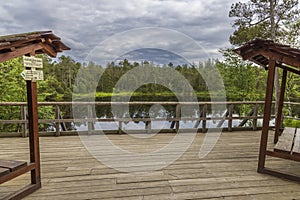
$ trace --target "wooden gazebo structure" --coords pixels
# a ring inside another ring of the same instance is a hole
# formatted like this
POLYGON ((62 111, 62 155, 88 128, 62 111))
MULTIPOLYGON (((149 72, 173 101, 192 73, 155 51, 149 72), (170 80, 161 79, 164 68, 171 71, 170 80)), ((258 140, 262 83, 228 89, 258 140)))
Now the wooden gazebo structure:
POLYGON ((274 84, 275 68, 281 68, 283 71, 280 92, 280 96, 276 113, 275 129, 274 144, 278 143, 278 138, 281 133, 282 115, 282 111, 287 77, 287 73, 294 73, 300 76, 300 50, 289 46, 276 43, 270 40, 256 39, 247 43, 239 48, 234 50, 237 53, 245 60, 250 60, 257 64, 264 66, 268 71, 265 101, 263 124, 260 145, 258 168, 258 172, 265 173, 298 181, 300 181, 300 177, 298 176, 275 170, 265 167, 266 156, 270 156, 297 161, 300 161, 300 149, 297 149, 300 145, 299 135, 300 137, 300 131, 291 131, 290 141, 282 141, 288 143, 284 150, 273 149, 275 150, 267 150, 269 128, 269 124, 271 113, 272 100, 274 84))
MULTIPOLYGON (((33 192, 41 187, 40 164, 39 139, 38 128, 37 99, 37 86, 35 80, 26 80, 27 90, 28 112, 29 141, 30 159, 29 163, 21 161, 5 160, 0 160, 0 184, 8 181, 28 172, 31 172, 31 183, 26 186, 22 189, 4 198, 7 199, 19 199, 33 192)), ((4 62, 11 59, 24 55, 29 56, 34 56, 37 54, 45 53, 52 57, 56 57, 57 53, 66 50, 71 50, 63 43, 62 43, 60 38, 55 35, 50 31, 41 31, 39 32, 33 32, 13 35, 1 36, 0 39, 0 62, 4 62)))

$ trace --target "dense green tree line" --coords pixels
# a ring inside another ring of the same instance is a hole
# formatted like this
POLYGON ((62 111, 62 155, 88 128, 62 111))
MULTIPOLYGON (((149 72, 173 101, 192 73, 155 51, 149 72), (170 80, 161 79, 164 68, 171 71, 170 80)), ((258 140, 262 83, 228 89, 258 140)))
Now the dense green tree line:
MULTIPOLYGON (((138 62, 130 62, 126 59, 116 64, 112 62, 103 67, 94 63, 82 63, 74 61, 70 56, 61 56, 58 60, 54 61, 43 55, 44 65, 44 81, 38 81, 38 95, 39 101, 71 101, 73 93, 78 96, 95 92, 100 95, 108 95, 115 92, 115 88, 119 80, 131 70, 137 67, 149 64, 148 62, 136 63, 138 62), (79 69, 83 72, 78 77, 79 69)), ((156 68, 162 69, 169 68, 178 72, 189 82, 193 89, 198 94, 207 94, 214 91, 208 91, 207 84, 202 76, 206 76, 209 80, 220 79, 216 76, 214 68, 218 70, 225 85, 227 100, 263 100, 266 77, 266 71, 261 67, 248 62, 243 61, 236 55, 232 54, 229 56, 225 56, 226 59, 222 61, 214 60, 208 60, 203 63, 188 65, 190 64, 179 65, 175 66, 171 64, 162 66, 153 66, 153 71, 156 68)), ((1 69, 0 74, 0 82, 1 92, 0 101, 4 102, 17 101, 25 101, 26 93, 25 82, 19 74, 24 70, 21 57, 0 64, 1 69)), ((137 93, 151 94, 170 93, 172 86, 165 86, 154 83, 173 82, 169 77, 163 76, 158 73, 154 77, 153 83, 139 86, 138 85, 137 93)), ((300 84, 300 80, 298 76, 289 73, 286 100, 297 100, 300 96, 297 89, 300 84)), ((137 77, 128 77, 128 84, 134 84, 137 77)), ((150 74, 138 74, 144 79, 150 74)), ((124 86, 118 86, 125 89, 126 82, 124 86)), ((153 75, 154 71, 149 73, 153 75)))

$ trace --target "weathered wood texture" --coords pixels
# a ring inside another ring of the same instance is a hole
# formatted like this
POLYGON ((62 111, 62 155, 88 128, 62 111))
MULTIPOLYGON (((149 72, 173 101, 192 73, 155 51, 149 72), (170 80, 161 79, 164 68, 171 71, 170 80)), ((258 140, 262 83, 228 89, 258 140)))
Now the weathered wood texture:
POLYGON ((5 160, 0 160, 0 167, 3 168, 9 169, 9 171, 14 171, 23 167, 27 166, 27 163, 23 161, 6 160, 5 160))
POLYGON ((37 32, 32 32, 12 35, 0 36, 0 62, 4 62, 11 59, 28 54, 35 51, 35 54, 41 54, 39 53, 47 54, 52 57, 56 57, 57 53, 66 50, 70 50, 70 48, 63 43, 60 38, 53 34, 52 31, 41 31, 37 32))
POLYGON ((294 144, 292 152, 294 154, 299 154, 300 156, 300 128, 298 128, 295 134, 294 144))
MULTIPOLYGON (((81 142, 79 136, 59 137, 40 137, 42 174, 42 188, 25 198, 30 200, 55 199, 137 199, 243 199, 298 199, 300 195, 300 184, 256 172, 257 154, 259 145, 260 131, 248 132, 227 132, 222 134, 218 142, 211 153, 203 159, 199 159, 199 150, 203 141, 205 134, 198 134, 190 148, 176 161, 164 169, 148 172, 124 173, 105 166, 90 155, 81 142)), ((126 150, 136 152, 149 152, 163 147, 173 139, 176 134, 158 134, 148 139, 141 139, 126 135, 107 135, 113 143, 126 150)), ((26 138, 1 138, 0 151, 0 159, 8 159, 12 158, 20 160, 28 159, 28 146, 26 138)), ((270 157, 267 163, 273 167, 300 174, 299 163, 270 157)), ((0 198, 11 191, 28 181, 29 175, 25 175, 0 186, 0 198)), ((143 164, 142 159, 140 163, 127 161, 118 164, 123 167, 128 168, 143 164)), ((270 138, 269 147, 273 148, 272 138, 270 138)), ((103 146, 102 150, 106 151, 107 147, 103 146)), ((112 153, 108 158, 113 158, 112 153)), ((272 132, 269 137, 273 137, 272 132)))
MULTIPOLYGON (((279 99, 277 99, 278 107, 276 111, 277 114, 276 119, 274 143, 278 142, 279 131, 281 127, 282 119, 282 114, 283 104, 287 74, 287 72, 291 72, 300 75, 300 49, 293 48, 287 45, 279 44, 271 40, 259 39, 255 39, 234 50, 238 54, 245 60, 249 60, 257 64, 264 66, 268 71, 266 92, 264 112, 263 124, 259 156, 258 168, 258 172, 271 174, 273 175, 282 177, 283 176, 287 178, 300 181, 300 177, 295 176, 291 174, 286 174, 276 171, 272 169, 265 169, 265 163, 266 155, 278 157, 288 159, 295 160, 299 160, 299 157, 295 156, 287 156, 277 151, 278 152, 273 152, 267 151, 268 136, 269 124, 271 112, 271 102, 273 97, 272 92, 274 88, 274 75, 276 67, 282 68, 284 70, 283 72, 281 90, 279 99)), ((291 146, 288 144, 278 147, 288 152, 292 149, 293 141, 291 146)))
POLYGON ((260 38, 253 40, 234 50, 237 53, 245 60, 249 60, 255 63, 263 66, 268 67, 270 58, 276 58, 277 61, 276 66, 287 70, 300 75, 300 71, 293 68, 295 67, 300 69, 300 63, 299 59, 300 55, 300 50, 295 48, 290 47, 290 46, 277 43, 271 40, 265 40, 260 38), (292 65, 293 67, 288 67, 292 65))
POLYGON ((295 128, 286 127, 283 132, 274 148, 275 151, 279 150, 280 151, 291 152, 292 148, 294 142, 295 128))
MULTIPOLYGON (((176 115, 167 119, 162 118, 138 117, 140 118, 120 117, 102 118, 96 117, 96 113, 94 113, 93 108, 105 107, 111 104, 116 105, 123 105, 127 102, 39 102, 37 106, 41 107, 46 106, 53 107, 55 114, 49 119, 40 119, 37 121, 41 124, 55 124, 56 131, 40 131, 39 136, 46 136, 53 135, 57 136, 66 135, 77 135, 78 131, 71 130, 67 129, 66 123, 75 122, 87 123, 88 127, 87 130, 81 130, 82 134, 96 132, 103 133, 101 132, 110 133, 124 133, 123 124, 129 122, 137 122, 141 121, 145 123, 145 132, 157 131, 151 123, 155 121, 160 121, 171 122, 170 127, 166 127, 160 130, 162 132, 178 132, 178 130, 188 132, 195 129, 199 132, 206 132, 213 127, 207 126, 207 123, 217 121, 218 123, 217 127, 221 127, 226 120, 229 124, 223 128, 223 130, 230 131, 235 131, 256 130, 261 128, 258 122, 258 120, 263 118, 262 114, 258 112, 259 108, 263 108, 263 101, 244 101, 242 102, 161 102, 128 102, 129 106, 138 105, 155 105, 172 106, 176 107, 176 115), (73 118, 63 117, 60 111, 60 106, 69 107, 71 110, 74 105, 79 106, 86 110, 86 113, 82 113, 82 116, 88 116, 86 119, 85 117, 79 118, 77 117, 73 118), (197 117, 192 114, 189 116, 180 116, 180 109, 181 105, 199 105, 201 114, 197 117), (216 116, 209 114, 208 108, 214 105, 223 105, 224 107, 228 107, 228 111, 227 115, 221 116, 216 115, 216 116), (252 115, 242 116, 233 116, 233 112, 234 108, 244 105, 254 107, 250 113, 252 115), (118 129, 114 130, 102 130, 94 126, 96 122, 117 122, 119 125, 118 129), (195 121, 195 124, 189 128, 182 125, 182 121, 186 120, 195 121), (243 120, 242 124, 238 126, 233 125, 233 120, 243 120), (249 120, 253 123, 246 124, 249 120)), ((7 106, 20 107, 20 117, 17 119, 12 119, 6 120, 0 119, 0 124, 18 124, 23 128, 18 132, 1 132, 0 137, 20 136, 24 137, 28 135, 27 132, 28 119, 26 112, 26 106, 25 102, 0 102, 0 108, 3 106, 7 106)), ((288 103, 291 105, 300 105, 297 103, 288 103)), ((274 118, 275 114, 270 117, 274 118)))

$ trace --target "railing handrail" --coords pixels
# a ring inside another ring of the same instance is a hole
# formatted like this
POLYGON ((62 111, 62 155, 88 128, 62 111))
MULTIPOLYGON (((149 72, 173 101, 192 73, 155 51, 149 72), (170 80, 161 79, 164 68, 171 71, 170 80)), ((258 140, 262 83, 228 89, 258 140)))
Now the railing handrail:
MULTIPOLYGON (((158 121, 165 120, 172 122, 170 129, 174 129, 175 126, 177 132, 179 128, 179 124, 180 120, 196 120, 195 128, 196 126, 197 128, 202 120, 202 132, 205 132, 207 129, 206 125, 206 121, 211 120, 220 120, 220 124, 224 123, 224 121, 228 120, 228 130, 231 131, 233 127, 231 121, 239 119, 246 120, 253 120, 253 130, 257 130, 257 120, 263 118, 262 114, 258 114, 258 106, 262 106, 264 103, 264 101, 230 101, 208 102, 210 101, 202 102, 174 102, 176 101, 168 102, 148 102, 141 101, 127 102, 98 102, 76 101, 70 102, 38 102, 38 106, 52 106, 55 110, 55 114, 54 119, 39 119, 39 123, 51 123, 55 124, 56 128, 56 136, 61 135, 62 131, 59 130, 61 125, 68 122, 84 122, 88 123, 88 132, 93 131, 93 123, 98 122, 110 122, 115 121, 119 122, 120 129, 122 129, 122 122, 139 121, 144 121, 146 126, 145 129, 149 126, 150 121, 158 121), (149 117, 130 118, 126 117, 102 118, 97 118, 95 114, 91 108, 95 105, 96 106, 127 105, 169 105, 176 106, 176 111, 175 115, 167 119, 152 119, 149 117), (65 119, 61 118, 60 106, 87 106, 88 110, 86 118, 79 118, 65 119), (201 106, 202 110, 201 116, 197 117, 185 117, 180 115, 179 109, 181 105, 197 105, 201 106), (212 117, 207 115, 207 107, 211 105, 225 105, 227 108, 228 114, 221 116, 214 116, 212 117), (250 115, 237 117, 233 115, 233 105, 252 105, 253 109, 252 108, 253 113, 250 115)), ((0 120, 0 124, 22 124, 22 136, 26 136, 27 132, 27 123, 26 112, 27 102, 0 102, 0 106, 20 106, 21 110, 19 119, 11 120, 0 120)), ((300 102, 284 102, 284 104, 296 105, 300 105, 300 102)), ((122 132, 119 129, 118 132, 122 132)), ((151 131, 151 124, 150 129, 151 131)))
MULTIPOLYGON (((179 103, 182 105, 206 105, 204 104, 211 105, 217 105, 221 104, 225 105, 232 104, 264 104, 264 101, 219 101, 213 102, 209 101, 201 102, 202 101, 196 102, 177 102, 175 101, 171 102, 167 102, 161 101, 163 102, 151 101, 143 101, 123 102, 101 102, 81 101, 74 101, 70 102, 38 102, 38 105, 42 106, 61 105, 85 105, 89 104, 90 105, 122 105, 126 104, 133 105, 140 105, 141 103, 145 105, 155 105, 159 104, 164 105, 175 105, 179 103)), ((25 102, 0 102, 0 106, 25 106, 28 104, 25 102)), ((284 104, 296 105, 300 105, 300 102, 289 102, 285 101, 284 104)), ((275 101, 272 102, 275 103, 275 101)))

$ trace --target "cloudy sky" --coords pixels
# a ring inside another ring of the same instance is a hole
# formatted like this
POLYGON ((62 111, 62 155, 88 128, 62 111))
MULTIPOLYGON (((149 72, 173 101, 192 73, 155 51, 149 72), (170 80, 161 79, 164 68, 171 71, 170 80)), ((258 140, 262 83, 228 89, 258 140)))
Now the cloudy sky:
POLYGON ((1 25, 0 30, 1 35, 44 30, 51 30, 63 39, 61 40, 73 49, 65 54, 72 56, 76 60, 81 61, 87 59, 116 59, 125 57, 129 57, 133 59, 152 59, 159 58, 158 60, 174 58, 174 55, 192 61, 196 61, 206 57, 211 57, 216 58, 220 57, 218 49, 230 46, 228 39, 233 30, 231 26, 232 20, 228 16, 228 14, 231 4, 239 0, 117 0, 53 0, 49 1, 31 0, 11 0, 0 2, 0 11, 1 15, 0 20, 1 25))

